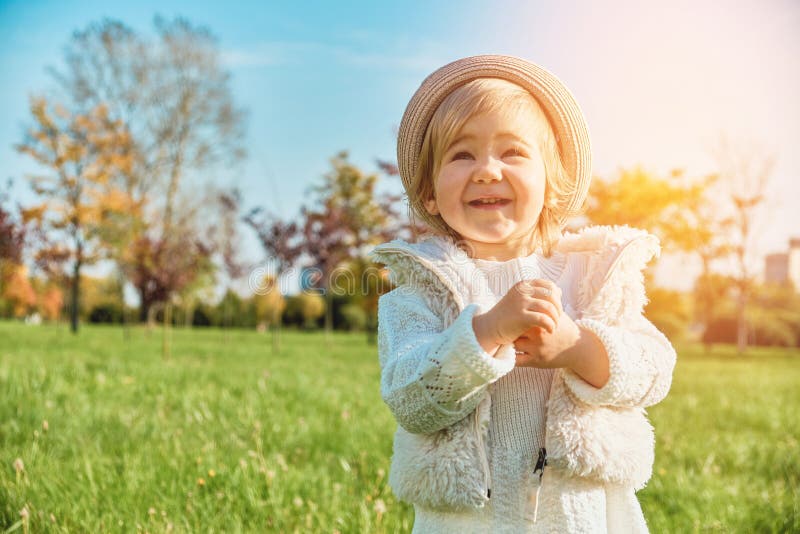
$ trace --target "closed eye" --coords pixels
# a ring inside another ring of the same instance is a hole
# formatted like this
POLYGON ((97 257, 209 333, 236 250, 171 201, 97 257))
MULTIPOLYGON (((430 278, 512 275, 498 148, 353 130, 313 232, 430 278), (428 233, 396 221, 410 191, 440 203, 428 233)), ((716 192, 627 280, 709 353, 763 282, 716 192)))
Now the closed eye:
POLYGON ((515 147, 507 150, 503 153, 503 158, 510 157, 527 157, 527 153, 519 147, 515 147))
POLYGON ((452 160, 453 161, 463 159, 473 159, 473 155, 466 151, 460 151, 453 155, 452 160))

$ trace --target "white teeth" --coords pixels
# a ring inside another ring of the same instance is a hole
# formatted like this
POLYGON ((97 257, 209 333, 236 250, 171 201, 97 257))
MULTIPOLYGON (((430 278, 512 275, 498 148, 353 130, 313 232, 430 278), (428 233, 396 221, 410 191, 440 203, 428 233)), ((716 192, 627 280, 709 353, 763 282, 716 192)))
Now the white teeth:
POLYGON ((508 199, 498 198, 483 198, 479 199, 476 199, 468 203, 475 205, 492 205, 500 203, 504 203, 508 202, 508 199))

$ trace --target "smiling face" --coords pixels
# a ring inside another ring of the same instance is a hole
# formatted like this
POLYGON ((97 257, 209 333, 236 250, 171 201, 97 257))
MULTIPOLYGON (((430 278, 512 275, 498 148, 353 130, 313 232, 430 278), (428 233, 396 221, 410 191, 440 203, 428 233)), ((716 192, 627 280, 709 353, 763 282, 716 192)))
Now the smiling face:
POLYGON ((425 209, 432 215, 437 215, 469 245, 475 258, 503 260, 531 254, 531 238, 543 207, 546 185, 546 172, 537 137, 540 121, 533 99, 529 105, 516 106, 513 113, 500 109, 492 109, 469 118, 439 156, 433 187, 434 198, 425 200, 425 209))

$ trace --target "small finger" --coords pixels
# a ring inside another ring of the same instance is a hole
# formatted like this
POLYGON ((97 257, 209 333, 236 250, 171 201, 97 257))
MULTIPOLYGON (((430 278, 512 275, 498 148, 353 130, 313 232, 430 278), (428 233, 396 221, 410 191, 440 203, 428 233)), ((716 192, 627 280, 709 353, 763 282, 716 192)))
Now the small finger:
POLYGON ((534 295, 536 290, 535 280, 526 279, 521 281, 514 285, 514 289, 525 295, 534 295))
POLYGON ((536 286, 538 287, 534 287, 534 292, 533 290, 534 295, 541 296, 547 298, 551 297, 553 295, 553 291, 551 288, 542 286, 536 286))
POLYGON ((539 312, 533 312, 538 324, 535 326, 540 326, 552 334, 555 330, 556 326, 554 320, 550 316, 545 313, 539 312))
POLYGON ((544 312, 549 316, 556 322, 560 317, 560 312, 557 306, 549 300, 535 299, 530 305, 529 309, 532 311, 544 312))
POLYGON ((538 279, 533 281, 535 284, 531 294, 535 297, 539 297, 545 299, 553 304, 558 312, 557 316, 560 316, 563 309, 561 300, 562 296, 562 289, 550 280, 538 279))

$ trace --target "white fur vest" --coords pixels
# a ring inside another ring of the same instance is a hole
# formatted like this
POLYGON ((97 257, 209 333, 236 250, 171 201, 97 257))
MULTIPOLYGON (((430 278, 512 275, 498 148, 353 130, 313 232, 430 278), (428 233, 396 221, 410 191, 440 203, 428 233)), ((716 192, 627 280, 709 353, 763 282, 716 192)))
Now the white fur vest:
MULTIPOLYGON (((560 469, 569 475, 642 488, 651 476, 654 453, 654 435, 643 408, 661 401, 669 389, 676 356, 670 342, 641 315, 646 301, 642 269, 660 250, 658 239, 648 232, 625 226, 596 226, 563 235, 556 246, 557 253, 582 255, 587 274, 577 289, 577 324, 596 333, 609 353, 610 379, 602 389, 594 388, 568 369, 558 369, 553 378, 546 416, 547 469, 560 469)), ((490 481, 485 442, 492 400, 485 387, 450 411, 438 406, 428 409, 418 408, 423 396, 395 395, 382 379, 382 394, 398 420, 389 482, 396 496, 405 501, 438 510, 465 510, 483 507, 490 497, 490 481), (436 412, 429 421, 419 414, 436 412)), ((447 238, 430 236, 414 244, 397 240, 375 247, 370 258, 387 266, 397 289, 420 293, 429 309, 448 327, 457 328, 457 320, 470 305, 486 311, 498 300, 489 289, 485 277, 463 251, 447 238)), ((501 347, 494 363, 502 374, 514 366, 513 345, 501 347)), ((393 354, 381 354, 383 373, 400 373, 392 367, 393 354)), ((401 336, 403 332, 385 332, 385 336, 401 336)), ((391 347, 402 346, 404 340, 399 339, 391 347)))

